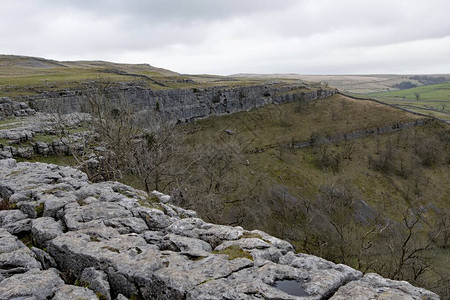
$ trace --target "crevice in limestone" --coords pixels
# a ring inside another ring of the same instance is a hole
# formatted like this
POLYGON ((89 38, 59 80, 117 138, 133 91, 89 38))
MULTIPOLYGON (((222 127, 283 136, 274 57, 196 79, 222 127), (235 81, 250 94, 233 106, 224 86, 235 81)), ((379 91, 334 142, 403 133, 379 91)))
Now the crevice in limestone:
POLYGON ((327 300, 333 297, 338 290, 342 287, 343 287, 349 283, 353 281, 356 281, 360 279, 361 277, 357 278, 351 279, 345 281, 340 285, 334 289, 331 290, 320 299, 323 300, 327 300))

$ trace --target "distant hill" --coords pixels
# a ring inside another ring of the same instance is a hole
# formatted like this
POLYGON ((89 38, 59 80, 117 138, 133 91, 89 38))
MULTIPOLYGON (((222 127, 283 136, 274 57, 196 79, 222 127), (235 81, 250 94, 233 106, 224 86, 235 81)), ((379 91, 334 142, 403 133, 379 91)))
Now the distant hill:
POLYGON ((437 80, 441 83, 446 80, 450 82, 450 74, 428 75, 404 75, 388 74, 366 75, 312 75, 290 74, 234 74, 229 77, 248 78, 271 79, 295 79, 313 82, 321 82, 330 86, 335 87, 342 91, 350 93, 363 94, 396 90, 395 85, 404 82, 410 82, 418 86, 423 85, 428 82, 433 82, 437 80))
POLYGON ((29 75, 38 73, 43 69, 68 68, 90 69, 98 71, 110 70, 111 69, 135 73, 156 73, 165 76, 177 76, 180 74, 166 69, 154 67, 148 64, 127 64, 99 61, 57 61, 43 58, 22 56, 6 55, 0 55, 0 70, 2 70, 1 76, 12 74, 29 74, 29 75), (2 71, 10 71, 5 73, 2 71))
POLYGON ((126 64, 101 61, 59 61, 34 57, 7 55, 0 55, 0 96, 13 98, 41 93, 45 91, 56 91, 68 89, 79 89, 84 83, 102 78, 117 83, 133 83, 147 88, 156 89, 200 88, 213 85, 229 86, 259 84, 267 80, 261 79, 233 78, 227 76, 209 75, 185 75, 169 70, 152 66, 148 64, 126 64))

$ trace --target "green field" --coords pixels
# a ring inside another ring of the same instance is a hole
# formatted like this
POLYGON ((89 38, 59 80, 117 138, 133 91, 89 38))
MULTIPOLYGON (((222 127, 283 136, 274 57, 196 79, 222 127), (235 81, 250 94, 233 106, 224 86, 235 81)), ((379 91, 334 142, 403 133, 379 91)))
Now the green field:
POLYGON ((391 104, 395 105, 408 110, 432 116, 450 123, 450 83, 443 83, 441 84, 427 85, 409 89, 396 91, 371 93, 365 95, 382 101, 391 104), (415 96, 417 95, 419 99, 415 96))

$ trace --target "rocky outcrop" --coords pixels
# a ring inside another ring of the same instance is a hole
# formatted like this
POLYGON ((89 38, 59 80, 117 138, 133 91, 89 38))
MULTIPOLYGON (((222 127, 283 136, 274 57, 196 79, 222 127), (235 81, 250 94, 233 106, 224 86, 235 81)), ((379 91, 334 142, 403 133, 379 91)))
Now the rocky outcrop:
MULTIPOLYGON (((280 83, 232 87, 226 86, 217 86, 193 88, 154 90, 134 85, 126 85, 110 88, 106 93, 109 98, 123 97, 135 105, 136 109, 144 114, 161 119, 162 121, 172 123, 187 122, 208 117, 233 113, 257 108, 272 103, 284 103, 296 101, 300 99, 309 101, 334 95, 337 91, 333 89, 312 88, 302 84, 280 83)), ((87 91, 81 90, 74 91, 69 90, 57 92, 45 92, 39 95, 29 96, 24 97, 23 100, 31 102, 37 110, 45 112, 53 112, 55 101, 61 104, 59 108, 66 113, 77 112, 81 110, 80 103, 87 91)))
POLYGON ((117 182, 90 183, 85 174, 72 168, 39 163, 19 163, 12 159, 0 160, 0 192, 3 206, 11 210, 0 211, 0 299, 249 299, 373 299, 377 298, 416 299, 439 299, 437 295, 407 283, 385 279, 375 274, 364 274, 347 266, 333 263, 312 255, 296 254, 289 243, 257 230, 249 231, 242 228, 212 224, 198 218, 195 212, 172 205, 170 197, 156 192, 150 195, 117 182))
POLYGON ((41 155, 45 156, 57 154, 58 155, 69 155, 71 151, 82 151, 86 136, 93 136, 89 130, 71 133, 70 138, 64 137, 60 137, 61 125, 65 126, 67 130, 79 130, 80 123, 88 118, 87 114, 69 114, 61 116, 57 116, 53 114, 47 114, 37 113, 36 115, 25 118, 10 118, 7 123, 0 127, 0 159, 16 157, 28 159, 35 155, 41 155), (45 137, 44 141, 39 138, 45 137))
POLYGON ((33 115, 37 112, 35 110, 30 108, 27 102, 20 102, 12 101, 10 98, 6 97, 0 97, 0 117, 4 117, 13 116, 19 117, 33 115))

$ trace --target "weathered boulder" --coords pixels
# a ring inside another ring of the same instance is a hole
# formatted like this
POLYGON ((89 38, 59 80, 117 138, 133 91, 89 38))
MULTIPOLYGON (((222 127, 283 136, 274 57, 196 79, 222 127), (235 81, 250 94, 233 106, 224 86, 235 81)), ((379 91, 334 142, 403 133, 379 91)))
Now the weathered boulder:
POLYGON ((8 253, 4 253, 0 254, 0 274, 4 277, 9 277, 15 274, 19 274, 35 268, 40 269, 41 265, 35 258, 34 254, 31 250, 26 247, 23 247, 19 249, 8 253))
POLYGON ((5 279, 0 282, 0 299, 20 299, 28 297, 34 297, 38 300, 45 300, 53 297, 58 288, 64 284, 64 281, 62 280, 54 269, 43 271, 38 270, 40 269, 34 269, 22 274, 17 274, 5 279))
POLYGON ((422 299, 429 300, 436 300, 440 298, 437 295, 424 289, 415 287, 404 281, 396 281, 384 278, 377 274, 369 273, 357 281, 353 281, 339 288, 339 290, 335 293, 331 299, 336 300, 340 300, 353 299, 357 300, 374 299, 388 299, 411 300, 418 300, 422 299))
POLYGON ((104 221, 111 222, 112 219, 128 218, 133 217, 131 212, 119 204, 111 202, 96 202, 81 206, 76 202, 65 205, 65 209, 64 222, 69 230, 77 230, 90 227, 95 227, 104 221))
POLYGON ((24 235, 28 233, 31 229, 31 221, 28 216, 19 210, 0 211, 0 226, 5 229, 9 232, 14 235, 24 235))
POLYGON ((9 277, 15 274, 18 274, 26 272, 32 269, 40 269, 41 265, 35 258, 35 254, 29 249, 20 241, 16 237, 12 235, 4 229, 0 227, 0 273, 3 278, 9 277))
POLYGON ((192 238, 179 236, 172 234, 167 234, 161 242, 161 248, 167 250, 165 249, 171 250, 194 257, 204 257, 209 256, 212 250, 210 244, 205 242, 201 240, 192 238))
POLYGON ((21 241, 20 242, 16 236, 12 235, 6 230, 4 228, 0 228, 0 254, 4 253, 8 253, 19 249, 25 247, 25 246, 21 241))
POLYGON ((31 230, 33 235, 33 239, 39 247, 46 248, 49 241, 64 233, 63 232, 62 224, 49 217, 41 217, 43 218, 34 219, 32 222, 32 228, 31 230))
POLYGON ((63 285, 57 290, 53 299, 54 300, 95 300, 99 299, 95 293, 91 290, 87 288, 70 285, 63 285))

